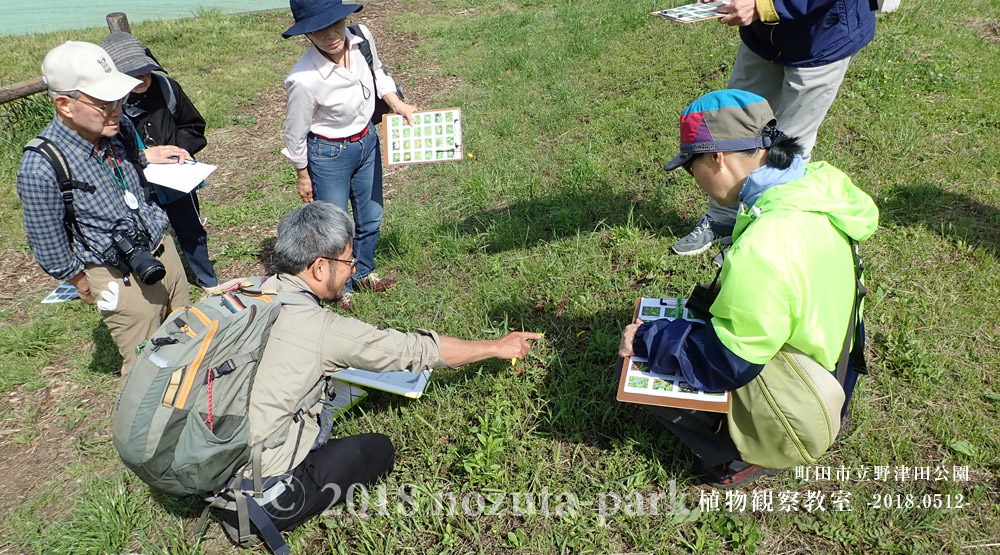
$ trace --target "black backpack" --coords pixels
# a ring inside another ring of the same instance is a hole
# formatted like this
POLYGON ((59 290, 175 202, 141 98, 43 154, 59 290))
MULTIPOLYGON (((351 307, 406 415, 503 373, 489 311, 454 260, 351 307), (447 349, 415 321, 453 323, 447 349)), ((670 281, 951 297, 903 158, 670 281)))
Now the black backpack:
MULTIPOLYGON (((365 58, 372 75, 373 83, 375 78, 373 64, 374 62, 370 44, 361 30, 359 25, 352 25, 347 28, 356 36, 363 40, 359 45, 360 50, 365 58)), ((394 113, 387 103, 382 99, 377 97, 375 103, 375 109, 371 120, 374 126, 381 123, 384 114, 394 113)), ((405 99, 402 87, 396 82, 396 93, 400 100, 405 99)))

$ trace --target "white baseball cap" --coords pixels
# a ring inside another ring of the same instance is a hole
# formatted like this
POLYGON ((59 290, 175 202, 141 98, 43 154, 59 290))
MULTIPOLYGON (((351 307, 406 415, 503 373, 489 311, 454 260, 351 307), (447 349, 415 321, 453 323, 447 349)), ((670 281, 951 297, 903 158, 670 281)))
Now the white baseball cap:
POLYGON ((100 46, 86 42, 68 41, 52 49, 46 56, 42 65, 43 78, 50 90, 57 91, 80 91, 99 100, 112 101, 125 98, 141 81, 118 71, 111 57, 100 46))

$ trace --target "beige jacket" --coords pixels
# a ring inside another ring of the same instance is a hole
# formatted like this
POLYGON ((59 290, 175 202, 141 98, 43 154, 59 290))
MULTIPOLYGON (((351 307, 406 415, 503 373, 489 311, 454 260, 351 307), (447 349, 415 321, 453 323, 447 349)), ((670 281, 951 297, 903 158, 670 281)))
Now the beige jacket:
MULTIPOLYGON (((272 328, 251 390, 249 415, 251 428, 250 444, 255 445, 283 427, 287 427, 287 435, 264 450, 261 459, 263 477, 277 476, 300 464, 308 453, 319 431, 317 419, 321 389, 316 385, 347 366, 378 372, 408 370, 414 372, 448 366, 441 356, 437 332, 419 329, 411 333, 403 333, 393 329, 382 330, 356 319, 344 317, 317 304, 283 306, 272 328), (295 446, 300 424, 290 421, 300 406, 308 411, 298 450, 295 446)), ((268 279, 261 288, 265 291, 311 291, 305 282, 294 275, 280 274, 268 279)), ((307 297, 315 299, 310 292, 307 297)))

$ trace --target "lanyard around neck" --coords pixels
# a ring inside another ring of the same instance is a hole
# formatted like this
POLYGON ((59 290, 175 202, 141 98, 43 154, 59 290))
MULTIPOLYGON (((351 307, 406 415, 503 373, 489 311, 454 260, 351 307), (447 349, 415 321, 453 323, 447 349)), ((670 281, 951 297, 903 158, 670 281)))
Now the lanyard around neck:
POLYGON ((126 192, 128 192, 128 188, 122 168, 113 144, 109 142, 109 148, 111 152, 111 156, 110 157, 113 167, 108 165, 103 155, 99 157, 102 166, 109 174, 116 183, 126 192))

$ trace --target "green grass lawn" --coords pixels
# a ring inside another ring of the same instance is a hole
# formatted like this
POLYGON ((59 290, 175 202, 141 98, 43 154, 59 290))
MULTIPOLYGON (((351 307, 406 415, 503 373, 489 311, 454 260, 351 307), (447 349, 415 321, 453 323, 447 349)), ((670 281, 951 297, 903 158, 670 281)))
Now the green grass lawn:
MULTIPOLYGON (((289 536, 296 553, 799 553, 987 553, 1000 549, 1000 350, 1000 102, 1000 1, 909 0, 899 12, 879 17, 877 38, 855 58, 812 155, 840 167, 874 198, 881 212, 880 230, 862 247, 870 290, 866 309, 870 371, 853 399, 853 432, 814 468, 791 471, 729 494, 705 489, 691 474, 692 457, 639 406, 616 403, 613 364, 620 334, 639 296, 676 296, 714 275, 711 256, 677 257, 668 248, 703 215, 706 199, 686 173, 661 171, 678 146, 678 114, 693 98, 726 85, 738 42, 736 30, 708 22, 682 26, 649 17, 657 2, 443 0, 431 3, 403 0, 380 22, 382 35, 415 40, 416 52, 389 64, 451 88, 421 91, 439 107, 462 106, 466 161, 420 166, 395 173, 378 255, 379 270, 401 280, 388 294, 357 296, 358 317, 385 327, 428 327, 463 338, 496 337, 512 329, 546 333, 526 360, 488 362, 435 374, 424 397, 415 401, 374 392, 340 423, 337 433, 386 432, 398 447, 396 470, 387 480, 332 516, 316 519, 289 536)), ((121 466, 106 436, 77 441, 74 452, 34 493, 0 519, 0 553, 234 553, 215 523, 194 543, 199 504, 154 494, 121 466)), ((278 36, 291 19, 284 13, 232 16, 204 13, 194 20, 136 24, 134 30, 194 96, 216 139, 254 124, 252 109, 296 61, 301 47, 278 36)), ((0 299, 0 395, 36 397, 52 386, 51 367, 66 368, 60 382, 112 403, 117 355, 94 309, 73 302, 55 306, 0 299)), ((292 174, 276 152, 260 152, 253 174, 203 204, 214 225, 210 248, 223 277, 256 264, 271 242, 244 232, 251 224, 272 227, 296 203, 292 174)), ((0 108, 0 248, 6 258, 28 255, 13 181, 22 146, 49 118, 44 98, 0 108)), ((32 78, 46 50, 68 38, 100 42, 106 31, 0 39, 7 54, 0 64, 6 83, 32 78)), ((44 412, 12 409, 0 413, 4 442, 27 453, 42 441, 44 412)), ((110 414, 64 400, 52 421, 69 430, 85 417, 109 427, 110 414)), ((362 14, 385 9, 375 1, 362 14)))

